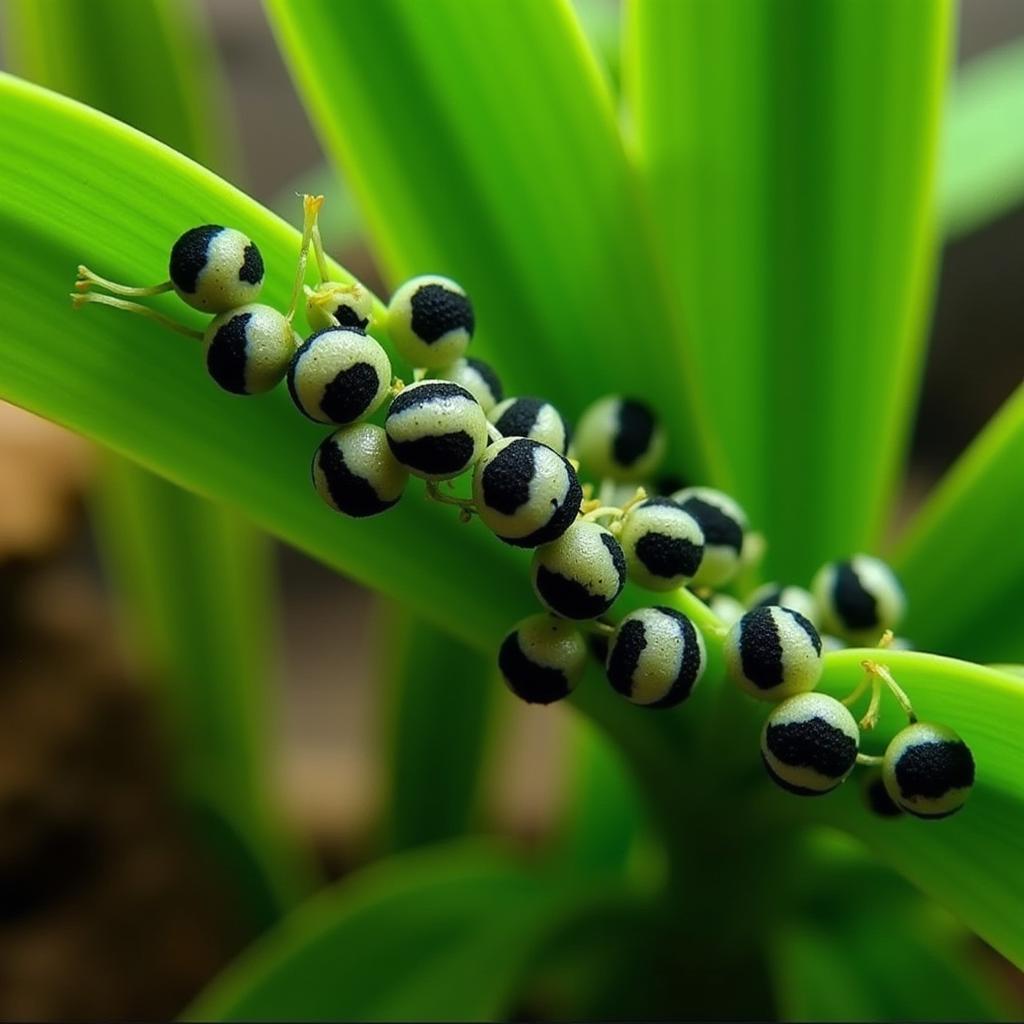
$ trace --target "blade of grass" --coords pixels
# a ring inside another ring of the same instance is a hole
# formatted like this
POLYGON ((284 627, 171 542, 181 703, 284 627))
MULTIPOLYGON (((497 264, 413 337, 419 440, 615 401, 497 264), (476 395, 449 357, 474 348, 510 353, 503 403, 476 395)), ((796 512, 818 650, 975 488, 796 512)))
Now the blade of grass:
MULTIPOLYGON (((310 887, 310 872, 284 831, 271 795, 269 694, 274 663, 271 552, 269 543, 238 515, 212 505, 109 453, 100 462, 91 506, 102 552, 140 661, 159 677, 174 727, 171 734, 182 795, 206 827, 204 839, 228 860, 221 867, 228 882, 247 884, 245 909, 255 928, 265 927, 310 887)), ((86 7, 74 0, 11 1, 6 39, 9 62, 25 76, 129 122, 211 166, 233 164, 232 136, 219 69, 207 27, 194 4, 139 0, 128 9, 116 0, 99 0, 86 7)))
POLYGON ((940 216, 947 236, 956 237, 972 231, 1024 201, 1024 133, 1011 128, 1024 123, 1024 38, 1003 45, 965 64, 954 79, 945 120, 939 195, 940 216))
POLYGON ((498 850, 464 845, 402 855, 360 872, 309 902, 223 974, 185 1015, 191 1020, 285 1019, 424 1020, 502 1020, 513 1010, 516 988, 545 936, 590 905, 614 903, 617 893, 586 891, 564 879, 533 874, 498 850))
POLYGON ((458 837, 471 829, 478 800, 487 742, 493 724, 494 698, 498 690, 494 657, 464 644, 395 606, 384 606, 378 631, 390 654, 382 692, 386 693, 387 757, 390 773, 384 804, 386 809, 385 827, 390 846, 397 850, 458 837))
POLYGON ((914 596, 903 631, 919 647, 983 661, 1021 661, 1024 657, 1024 635, 1021 628, 1021 611, 1024 606, 1024 535, 1017 524, 1024 504, 1024 385, 1021 386, 968 448, 927 501, 898 546, 893 562, 908 592, 914 596))
POLYGON ((625 391, 647 396, 659 408, 676 443, 676 457, 691 474, 706 476, 718 458, 679 336, 678 311, 649 244, 649 223, 619 136, 610 91, 566 0, 495 4, 480 0, 382 0, 369 6, 356 0, 269 0, 267 10, 326 149, 343 169, 367 221, 380 260, 390 281, 432 269, 450 274, 466 284, 478 311, 478 354, 496 359, 512 393, 531 393, 540 387, 572 417, 603 391, 625 391))
POLYGON ((934 267, 934 181, 943 86, 948 60, 952 4, 783 0, 769 5, 737 0, 633 0, 628 9, 624 78, 640 162, 690 332, 698 378, 737 478, 737 493, 771 543, 766 563, 770 573, 803 583, 823 560, 873 545, 879 535, 903 454, 914 401, 934 267))

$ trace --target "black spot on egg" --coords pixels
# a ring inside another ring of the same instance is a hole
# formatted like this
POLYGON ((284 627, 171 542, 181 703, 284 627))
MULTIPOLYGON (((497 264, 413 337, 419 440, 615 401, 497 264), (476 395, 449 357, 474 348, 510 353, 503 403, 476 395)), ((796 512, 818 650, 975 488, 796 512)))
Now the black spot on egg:
POLYGON ((793 767, 808 768, 830 779, 838 780, 845 776, 855 763, 858 746, 855 738, 820 717, 816 716, 805 720, 769 725, 766 730, 765 744, 770 753, 783 764, 793 767))
POLYGON ((484 500, 489 507, 505 515, 511 515, 528 502, 531 482, 536 471, 534 454, 537 449, 537 443, 527 439, 523 439, 510 444, 484 468, 481 481, 484 500))
POLYGON ((544 400, 536 397, 516 398, 509 407, 504 411, 495 424, 499 432, 506 437, 517 436, 526 438, 536 424, 541 409, 546 404, 544 400))
POLYGON ((381 384, 376 368, 367 363, 359 362, 336 374, 326 386, 320 402, 320 410, 334 423, 345 424, 353 422, 361 417, 372 403, 380 388, 381 384))
POLYGON ((491 366, 482 360, 471 357, 466 357, 466 362, 482 379, 490 392, 495 404, 501 402, 504 397, 503 386, 498 376, 491 366))
POLYGON ((428 344, 435 342, 450 332, 462 328, 471 336, 475 325, 472 305, 466 296, 438 284, 425 284, 416 291, 410 300, 412 330, 419 339, 428 344))
POLYGON ((620 625, 611 648, 607 664, 606 674, 613 688, 623 696, 630 698, 632 694, 633 676, 639 663, 640 656, 647 646, 646 633, 644 623, 636 619, 629 619, 620 625))
POLYGON ((437 401, 442 401, 455 398, 463 398, 471 402, 475 402, 471 394, 464 388, 452 382, 440 381, 430 381, 401 391, 394 399, 389 408, 389 415, 393 415, 437 401))
POLYGON ((682 508, 696 519, 704 534, 706 546, 729 547, 739 553, 743 545, 743 530, 739 523, 717 506, 698 497, 692 496, 682 502, 682 508))
POLYGON ((603 545, 609 553, 614 568, 617 575, 618 585, 616 596, 624 584, 627 570, 625 557, 620 544, 611 533, 601 533, 600 538, 603 545))
POLYGON ((565 498, 560 505, 552 499, 553 514, 546 524, 525 537, 514 539, 502 538, 514 546, 525 547, 535 547, 554 540, 561 536, 577 518, 583 497, 581 485, 572 469, 568 466, 569 487, 565 498))
POLYGON ((883 817, 897 817, 902 815, 902 810, 890 797, 881 776, 877 775, 869 781, 865 789, 865 798, 870 810, 877 815, 883 817))
POLYGON ((703 545, 698 545, 685 538, 674 537, 652 531, 645 534, 638 539, 634 546, 635 553, 644 566, 652 575, 668 578, 682 575, 692 577, 700 566, 703 552, 703 545))
POLYGON ((604 595, 591 593, 584 585, 559 573, 551 571, 542 565, 537 570, 536 582, 539 593, 552 610, 567 618, 580 620, 594 618, 606 611, 611 604, 604 595))
POLYGON ((770 610, 764 608, 750 611, 742 618, 739 642, 739 648, 744 676, 759 689, 768 690, 783 684, 783 650, 777 627, 770 610))
POLYGON ((622 399, 619 408, 619 424, 613 442, 613 452, 616 462, 623 467, 630 467, 649 451, 657 424, 654 416, 651 411, 644 403, 631 399, 622 399))
POLYGON ((350 304, 341 301, 327 310, 335 319, 341 327, 359 330, 364 332, 369 323, 369 317, 360 317, 357 311, 350 304))
POLYGON ((351 471, 345 462, 342 451, 332 438, 327 438, 319 447, 316 457, 319 466, 324 475, 331 498, 341 511, 350 516, 359 518, 375 515, 395 505, 399 499, 383 502, 369 481, 351 471))
POLYGON ((255 285, 262 281, 264 274, 264 265, 261 253, 256 244, 251 242, 244 248, 243 262, 238 275, 240 280, 255 285))
POLYGON ((252 317, 251 312, 233 316, 217 330, 207 350, 206 361, 209 374, 220 387, 235 394, 247 394, 246 381, 247 353, 247 327, 252 317))
POLYGON ((413 467, 421 472, 432 474, 444 474, 455 473, 466 467, 473 456, 474 448, 474 440, 466 431, 458 430, 441 435, 425 436, 409 441, 396 441, 389 434, 388 442, 397 460, 403 465, 413 467))
POLYGON ((213 239, 225 229, 220 225, 204 225, 190 229, 180 236, 172 247, 169 263, 169 276, 174 285, 182 291, 191 294, 195 292, 199 275, 207 264, 210 245, 213 239))
POLYGON ((665 696, 646 706, 653 709, 662 709, 674 707, 689 697, 701 671, 701 657, 696 629, 688 618, 674 609, 659 606, 658 611, 674 620, 683 640, 682 656, 677 674, 665 696))
POLYGON ((548 704, 566 697, 571 691, 568 678, 562 670, 536 664, 525 655, 519 643, 518 634, 514 632, 505 638, 499 650, 498 664, 501 671, 513 692, 528 703, 548 704))
POLYGON ((905 749, 894 767, 894 774, 902 796, 909 800, 916 798, 937 799, 953 789, 967 788, 973 785, 975 774, 974 760, 969 748, 961 741, 932 741, 912 744, 905 749))
POLYGON ((850 562, 841 562, 836 565, 833 589, 833 600, 837 615, 848 629, 866 629, 874 627, 878 622, 878 610, 875 596, 863 586, 850 562))

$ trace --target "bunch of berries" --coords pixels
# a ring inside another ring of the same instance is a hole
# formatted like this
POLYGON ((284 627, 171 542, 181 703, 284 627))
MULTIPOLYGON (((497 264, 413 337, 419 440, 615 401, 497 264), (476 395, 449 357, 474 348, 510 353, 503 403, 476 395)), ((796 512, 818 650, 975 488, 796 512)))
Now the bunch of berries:
POLYGON ((674 708, 689 697, 706 669, 706 639, 692 621, 675 608, 657 605, 632 611, 614 625, 605 619, 627 582, 660 594, 689 586, 719 618, 727 673, 748 696, 775 703, 761 734, 762 757, 770 778, 793 794, 818 795, 834 790, 858 764, 879 764, 890 813, 897 809, 925 818, 945 817, 963 806, 974 780, 971 752, 951 729, 917 721, 909 701, 886 667, 868 659, 865 681, 843 702, 816 691, 824 652, 849 643, 890 645, 906 604, 900 584, 885 563, 864 554, 822 567, 809 589, 770 582, 739 600, 735 592, 744 569, 754 570, 765 546, 734 499, 709 487, 683 487, 666 496, 647 496, 665 450, 665 434, 653 411, 642 400, 606 395, 583 412, 575 433, 552 403, 534 396, 506 398, 493 368, 465 355, 476 323, 466 291, 450 279, 430 274, 407 281, 391 297, 383 323, 375 323, 372 297, 360 284, 331 281, 317 223, 322 197, 305 196, 302 244, 289 312, 256 302, 263 282, 264 264, 257 245, 236 229, 209 224, 186 231, 171 247, 168 282, 143 288, 120 285, 80 266, 74 303, 96 302, 150 317, 177 332, 203 340, 208 374, 226 391, 248 395, 266 392, 286 378, 293 403, 308 419, 336 427, 313 454, 312 483, 327 505, 352 518, 378 515, 399 502, 411 475, 425 480, 428 498, 458 507, 465 521, 476 515, 503 543, 533 550, 530 577, 543 611, 518 623, 500 644, 498 663, 509 688, 526 702, 547 704, 568 696, 579 685, 590 654, 597 654, 613 689, 631 703, 654 709, 674 708), (894 693, 910 721, 879 758, 860 753, 860 732, 876 725, 882 686, 894 693), (215 315, 204 333, 196 332, 129 298, 150 296, 173 290, 192 307, 215 315), (409 385, 393 377, 389 355, 370 332, 383 328, 399 355, 416 370, 409 385), (291 326, 302 294, 311 333, 302 341, 291 326), (439 488, 471 471, 471 499, 439 488), (871 705, 858 724, 847 707, 871 688, 871 705), (304 285, 310 247, 321 275, 316 289, 304 285), (364 422, 390 399, 382 426, 364 422), (591 481, 580 484, 581 466, 591 481))

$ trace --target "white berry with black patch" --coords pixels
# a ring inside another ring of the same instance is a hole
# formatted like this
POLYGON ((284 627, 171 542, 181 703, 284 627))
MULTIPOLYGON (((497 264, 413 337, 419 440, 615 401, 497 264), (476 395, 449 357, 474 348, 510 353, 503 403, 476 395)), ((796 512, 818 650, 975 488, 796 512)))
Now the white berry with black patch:
POLYGON ((498 404, 489 414, 488 418, 504 437, 527 437, 547 445, 562 455, 567 455, 571 435, 568 425, 558 410, 549 402, 540 397, 511 397, 498 404))
POLYGON ((392 379, 390 362, 386 353, 379 343, 359 329, 333 327, 314 333, 298 348, 288 372, 288 386, 293 402, 302 413, 316 422, 346 425, 367 417, 381 405, 388 393, 392 379))
POLYGON ((527 438, 505 438, 491 445, 477 464, 473 479, 473 498, 481 521, 500 539, 514 546, 533 547, 552 542, 563 534, 577 518, 582 500, 582 490, 572 465, 562 456, 547 446, 527 438))
POLYGON ((373 297, 369 290, 357 282, 346 283, 329 281, 323 282, 307 293, 306 308, 307 321, 312 331, 319 331, 338 326, 356 328, 365 331, 369 327, 373 305, 373 297))
POLYGON ((902 619, 905 609, 905 596, 901 585, 890 567, 880 559, 859 553, 846 560, 826 564, 819 570, 812 584, 812 590, 821 612, 823 624, 828 630, 858 642, 874 645, 886 629, 895 629, 902 619))
POLYGON ((761 750, 763 761, 770 777, 781 787, 794 794, 806 796, 822 795, 833 790, 847 778, 855 766, 860 740, 858 725, 849 710, 835 698, 815 691, 795 695, 781 702, 770 713, 761 734, 761 750))
POLYGON ((575 451, 586 471, 595 478, 629 482, 647 479, 654 473, 664 455, 666 444, 665 433, 653 411, 646 403, 635 399, 618 396, 605 396, 586 408, 577 425, 575 439, 575 451))
POLYGON ((447 381, 425 380, 407 386, 392 401, 385 420, 385 428, 390 446, 397 460, 416 476, 433 481, 455 478, 467 470, 479 459, 487 444, 487 422, 481 407, 469 391, 457 384, 447 381))
POLYGON ((593 619, 607 612, 622 590, 626 576, 626 562, 620 544, 608 529, 596 523, 577 520, 557 539, 536 549, 531 566, 531 576, 534 589, 539 599, 549 610, 567 618, 577 620, 593 619))
POLYGON ((397 461, 390 450, 384 430, 379 426, 364 423, 344 427, 329 436, 322 442, 314 456, 312 470, 314 486, 321 497, 330 507, 349 517, 362 518, 378 515, 395 505, 403 494, 409 474, 397 461))
POLYGON ((810 592, 801 587, 789 585, 784 586, 776 583, 767 583, 755 590, 746 601, 748 609, 767 606, 781 606, 798 612, 813 623, 817 624, 819 618, 817 604, 810 592))
POLYGON ((692 582, 693 586, 721 587, 728 583, 741 568, 748 517, 736 501, 722 492, 708 487, 689 487, 673 494, 672 499, 697 520, 703 530, 705 541, 704 556, 700 567, 692 582))
POLYGON ((447 277, 435 275, 423 275, 405 282, 393 294, 388 305, 387 318, 388 332, 398 352, 411 366, 438 369, 449 365, 463 355, 473 335, 475 323, 472 304, 462 287, 447 277))
POLYGON ((465 388, 476 398, 484 412, 488 414, 505 397, 500 378, 490 365, 482 360, 471 357, 462 357, 449 366, 442 368, 437 375, 441 379, 448 380, 458 384, 465 388))
POLYGON ((728 674, 744 692, 758 699, 775 702, 799 693, 812 690, 818 683, 822 670, 821 640, 813 624, 798 612, 777 606, 766 606, 747 612, 729 630, 724 641, 724 655, 728 674))
POLYGON ((505 637, 499 650, 498 663, 505 682, 513 693, 528 703, 549 704, 568 696, 580 681, 587 661, 587 649, 583 636, 572 623, 550 614, 537 614, 522 621, 505 637))
POLYGON ((178 296, 189 305, 203 312, 220 313, 255 302, 262 287, 264 275, 264 263, 259 249, 248 236, 235 229, 213 224, 192 228, 180 236, 173 245, 169 261, 169 277, 178 296))
POLYGON ((204 333, 205 362, 210 376, 223 390, 242 395, 258 394, 271 390, 283 379, 295 354, 297 339, 291 324, 284 315, 268 305, 252 303, 224 312, 212 320, 204 333))
POLYGON ((654 607, 632 612, 620 622, 611 638, 606 663, 606 674, 611 685, 620 694, 633 703, 651 708, 672 708, 687 699, 699 681, 706 666, 706 652, 703 638, 688 617, 672 608, 654 607))
POLYGON ((882 767, 883 779, 888 794, 900 809, 920 818, 933 819, 948 817, 961 809, 969 797, 975 778, 975 764, 970 750, 957 733, 948 727, 932 723, 918 722, 905 728, 895 736, 886 749, 882 767))
POLYGON ((698 572, 704 553, 704 534, 698 522, 670 498, 651 498, 633 506, 622 520, 619 538, 626 556, 630 579, 642 587, 656 591, 672 590, 688 583, 698 572))

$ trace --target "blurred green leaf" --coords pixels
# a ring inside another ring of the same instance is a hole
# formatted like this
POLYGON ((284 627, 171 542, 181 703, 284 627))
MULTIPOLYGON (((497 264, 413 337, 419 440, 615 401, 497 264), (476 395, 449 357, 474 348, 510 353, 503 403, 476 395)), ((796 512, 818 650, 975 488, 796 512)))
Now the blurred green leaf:
POLYGON ((384 653, 387 663, 382 689, 385 699, 384 713, 389 732, 386 748, 390 775, 384 803, 387 817, 385 825, 390 845, 397 850, 456 837, 470 830, 478 798, 487 743, 492 725, 494 698, 497 691, 495 658, 470 647, 392 605, 381 609, 378 631, 387 644, 384 653))
POLYGON ((1024 533, 1016 526, 1024 504, 1024 388, 1023 384, 958 460, 926 502, 897 549, 894 563, 908 593, 913 595, 902 630, 918 647, 982 661, 1020 662, 1024 657, 1024 634, 1021 617, 1024 606, 1024 533))
POLYGON ((1014 129, 1024 122, 1024 39, 1017 39, 968 62, 954 78, 945 121, 939 195, 940 215, 947 235, 958 236, 973 230, 1024 200, 1024 132, 1014 129))
POLYGON ((878 539, 901 466, 916 395, 934 268, 934 182, 952 10, 948 1, 891 4, 890 0, 783 0, 767 5, 738 0, 633 0, 628 9, 623 77, 640 160, 675 287, 680 294, 697 364, 697 379, 736 475, 737 494, 768 539, 767 571, 802 585, 824 560, 871 546, 878 539))
POLYGON ((593 904, 596 896, 560 879, 537 876, 511 858, 488 849, 465 846, 406 854, 362 871, 304 905, 215 982, 187 1015, 192 1020, 270 1019, 447 1020, 491 1020, 504 1018, 512 1009, 515 990, 543 938, 570 916, 593 904))
MULTIPOLYGON (((126 461, 108 455, 101 460, 92 504, 101 548, 140 661, 159 676, 172 718, 172 737, 183 796, 202 824, 204 838, 221 857, 224 876, 242 889, 251 926, 264 927, 309 888, 309 879, 275 814, 268 760, 270 733, 268 702, 274 661, 271 554, 270 545, 239 516, 209 504, 126 461)), ((219 62, 200 10, 192 3, 140 0, 128 8, 118 0, 98 0, 86 6, 74 0, 14 0, 8 6, 10 63, 28 78, 127 121, 211 166, 235 163, 219 62), (158 89, 142 70, 164 76, 158 89), (130 87, 131 75, 144 79, 141 87, 130 87), (128 60, 111 59, 114 53, 131 55, 128 60)))
POLYGON ((432 269, 458 278, 472 293, 480 327, 474 351, 495 361, 513 394, 541 389, 572 417, 603 392, 623 391, 648 397, 663 416, 676 443, 676 457, 691 474, 707 476, 717 461, 702 394, 697 388, 678 329, 678 309, 649 245, 650 225, 620 138, 611 93, 567 1, 535 0, 498 4, 482 0, 379 0, 370 6, 357 0, 269 0, 270 17, 326 150, 340 164, 363 212, 378 256, 391 281, 432 269))

